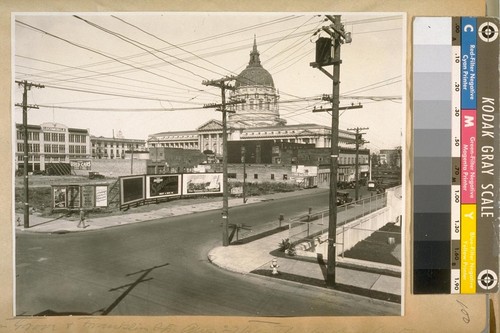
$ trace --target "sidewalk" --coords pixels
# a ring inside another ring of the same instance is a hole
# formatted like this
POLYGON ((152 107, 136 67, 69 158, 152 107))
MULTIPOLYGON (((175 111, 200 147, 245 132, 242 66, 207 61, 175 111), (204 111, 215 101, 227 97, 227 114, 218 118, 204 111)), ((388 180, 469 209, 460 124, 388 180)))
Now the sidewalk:
MULTIPOLYGON (((286 256, 282 253, 277 251, 278 245, 282 239, 288 238, 288 231, 286 230, 245 244, 216 247, 209 252, 208 257, 213 264, 230 271, 243 274, 256 274, 275 279, 279 279, 302 283, 318 287, 326 287, 326 264, 321 260, 296 256, 286 256), (277 259, 279 274, 275 275, 271 274, 272 270, 270 266, 273 258, 277 259)), ((335 272, 336 276, 336 290, 358 294, 369 297, 399 303, 401 302, 401 277, 396 274, 380 273, 386 270, 383 264, 370 263, 371 268, 367 269, 361 263, 338 258, 335 272)))
MULTIPOLYGON (((180 206, 155 209, 145 212, 132 212, 124 214, 96 217, 86 217, 85 222, 85 228, 79 227, 79 217, 78 212, 71 216, 56 218, 52 218, 42 217, 36 214, 30 214, 29 219, 30 228, 24 228, 23 223, 23 214, 16 212, 14 220, 16 231, 35 233, 54 233, 77 232, 96 230, 136 223, 147 222, 151 220, 181 215, 192 214, 196 212, 214 210, 222 208, 222 204, 221 199, 213 202, 190 204, 180 206)), ((242 198, 229 199, 229 206, 232 207, 243 205, 242 198)), ((261 202, 270 199, 265 197, 254 197, 248 199, 246 204, 261 202)))
MULTIPOLYGON (((216 247, 208 253, 208 259, 215 265, 230 271, 243 274, 254 274, 268 278, 285 280, 317 287, 326 287, 326 266, 323 261, 312 258, 306 258, 299 256, 289 257, 277 251, 279 242, 284 239, 288 238, 288 230, 242 244, 216 247), (279 275, 272 275, 271 262, 273 258, 277 258, 279 275)), ((222 205, 221 199, 213 202, 197 203, 156 209, 145 212, 131 212, 119 215, 87 218, 85 222, 85 228, 79 227, 79 218, 78 214, 69 217, 53 218, 46 218, 34 214, 30 216, 30 229, 23 228, 23 215, 16 213, 14 221, 16 232, 43 233, 59 233, 80 232, 120 226, 135 223, 147 222, 151 220, 173 216, 184 215, 202 211, 221 209, 222 205)), ((371 263, 369 269, 362 263, 348 262, 338 257, 336 271, 336 290, 344 291, 378 299, 401 303, 401 277, 396 274, 387 273, 385 266, 371 263)), ((248 198, 246 205, 259 202, 276 199, 291 193, 248 198)), ((229 199, 229 207, 243 205, 242 198, 229 199)))

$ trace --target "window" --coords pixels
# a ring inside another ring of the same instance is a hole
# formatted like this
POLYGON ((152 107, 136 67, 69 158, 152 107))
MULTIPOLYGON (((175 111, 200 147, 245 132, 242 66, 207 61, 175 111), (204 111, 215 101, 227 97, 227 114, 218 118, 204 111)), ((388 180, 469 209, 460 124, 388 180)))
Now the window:
POLYGON ((69 148, 69 153, 72 154, 75 152, 75 146, 74 145, 70 145, 69 148))
POLYGON ((58 141, 58 133, 51 133, 51 141, 56 142, 58 141))
POLYGON ((61 133, 59 135, 59 140, 57 141, 61 142, 65 142, 65 134, 61 133))
POLYGON ((39 153, 40 151, 40 144, 33 144, 33 152, 39 153))
POLYGON ((254 179, 258 179, 258 174, 254 174, 254 179))
POLYGON ((283 180, 287 180, 288 179, 287 174, 283 174, 283 180))
POLYGON ((49 145, 44 145, 44 152, 46 153, 50 153, 51 151, 51 146, 49 145))
POLYGON ((20 152, 24 152, 24 144, 22 143, 18 143, 17 146, 17 151, 20 152))
POLYGON ((24 133, 21 131, 17 131, 17 139, 19 140, 23 140, 24 136, 24 133))
POLYGON ((228 173, 228 178, 232 179, 236 179, 237 178, 237 174, 235 173, 228 173))
POLYGON ((271 180, 275 180, 275 178, 274 174, 271 174, 271 180))
POLYGON ((57 153, 59 152, 59 148, 58 150, 59 146, 57 144, 53 144, 55 145, 52 145, 52 151, 53 153, 57 153))
POLYGON ((65 153, 65 145, 59 145, 59 153, 65 153))
POLYGON ((50 138, 50 133, 44 133, 44 141, 51 141, 50 138))
POLYGON ((41 133, 37 132, 33 132, 33 139, 34 141, 38 141, 40 140, 40 136, 39 134, 41 133))

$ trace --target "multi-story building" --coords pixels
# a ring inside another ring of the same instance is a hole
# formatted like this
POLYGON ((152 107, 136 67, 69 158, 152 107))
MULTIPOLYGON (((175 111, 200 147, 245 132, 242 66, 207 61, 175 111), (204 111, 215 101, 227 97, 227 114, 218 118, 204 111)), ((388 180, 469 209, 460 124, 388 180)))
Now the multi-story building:
POLYGON ((129 153, 136 152, 141 153, 146 151, 146 144, 145 140, 135 139, 125 139, 120 131, 117 136, 114 136, 110 138, 101 136, 97 137, 92 135, 90 138, 92 149, 92 159, 125 159, 126 153, 131 154, 129 153))
MULTIPOLYGON (((40 125, 28 125, 28 171, 45 171, 48 163, 69 163, 73 160, 85 160, 90 158, 90 137, 88 129, 71 128, 59 123, 44 123, 40 125)), ((24 151, 24 128, 22 124, 16 124, 16 145, 15 160, 16 170, 23 169, 24 165, 23 157, 24 151)))

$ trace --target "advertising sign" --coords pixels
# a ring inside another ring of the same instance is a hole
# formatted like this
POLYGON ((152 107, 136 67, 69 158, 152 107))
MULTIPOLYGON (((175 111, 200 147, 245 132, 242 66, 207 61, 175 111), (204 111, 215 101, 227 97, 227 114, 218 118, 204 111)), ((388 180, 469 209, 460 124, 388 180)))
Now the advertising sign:
POLYGON ((92 208, 94 207, 95 197, 95 186, 91 185, 81 186, 81 207, 84 208, 92 208))
POLYGON ((108 188, 106 185, 100 186, 95 185, 95 207, 107 207, 108 205, 108 188))
POLYGON ((138 176, 132 176, 120 177, 120 204, 123 205, 144 200, 145 200, 145 175, 138 176))
POLYGON ((201 174, 183 174, 183 183, 182 194, 185 195, 206 194, 211 193, 222 193, 222 173, 205 173, 201 174))
POLYGON ((67 186, 67 207, 70 208, 80 208, 80 186, 76 185, 70 185, 72 186, 67 186))
POLYGON ((54 186, 52 187, 53 199, 53 207, 56 208, 66 208, 66 186, 54 186))
POLYGON ((147 175, 146 178, 146 199, 174 196, 180 195, 181 191, 181 175, 147 175))
POLYGON ((91 170, 91 160, 72 160, 70 161, 71 169, 74 170, 91 170))

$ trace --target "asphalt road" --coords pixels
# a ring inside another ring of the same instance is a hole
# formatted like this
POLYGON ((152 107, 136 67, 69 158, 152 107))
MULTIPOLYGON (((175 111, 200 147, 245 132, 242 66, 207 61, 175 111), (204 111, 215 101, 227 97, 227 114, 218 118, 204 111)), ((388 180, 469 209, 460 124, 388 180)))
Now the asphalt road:
MULTIPOLYGON (((16 234, 16 305, 17 315, 69 315, 209 315, 278 316, 399 315, 400 305, 334 291, 251 275, 242 275, 225 271, 208 262, 207 254, 210 249, 221 244, 221 225, 220 210, 141 223, 103 230, 68 234, 16 234)), ((327 207, 328 191, 314 191, 298 196, 232 208, 230 212, 231 223, 254 225, 271 221, 281 213, 292 216, 304 213, 310 206, 315 210, 327 207)))

